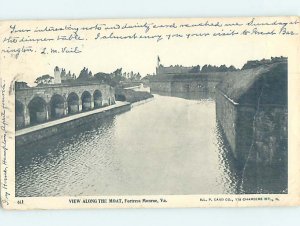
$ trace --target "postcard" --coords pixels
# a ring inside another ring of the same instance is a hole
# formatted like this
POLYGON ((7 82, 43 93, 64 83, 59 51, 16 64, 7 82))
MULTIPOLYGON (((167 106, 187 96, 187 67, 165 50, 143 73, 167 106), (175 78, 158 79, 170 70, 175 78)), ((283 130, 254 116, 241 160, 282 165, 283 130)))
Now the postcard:
POLYGON ((300 81, 300 17, 194 18, 95 19, 91 20, 38 20, 0 21, 1 141, 1 206, 6 209, 139 208, 208 207, 281 206, 300 205, 300 119, 299 85, 300 81))

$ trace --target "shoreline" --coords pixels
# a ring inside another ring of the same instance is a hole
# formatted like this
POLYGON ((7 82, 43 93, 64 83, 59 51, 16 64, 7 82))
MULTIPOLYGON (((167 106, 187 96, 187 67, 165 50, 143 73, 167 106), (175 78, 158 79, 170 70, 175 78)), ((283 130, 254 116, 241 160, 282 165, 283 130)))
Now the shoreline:
POLYGON ((154 100, 154 97, 151 97, 149 98, 135 102, 131 103, 131 108, 141 105, 142 105, 149 102, 154 100))
POLYGON ((39 140, 45 139, 51 136, 56 135, 75 128, 82 125, 108 116, 115 115, 131 110, 131 108, 141 105, 153 100, 155 98, 153 97, 138 101, 133 103, 117 101, 115 105, 111 105, 103 108, 97 109, 91 110, 93 111, 84 112, 59 119, 41 124, 29 127, 15 131, 15 143, 16 147, 17 147, 29 144, 39 140))

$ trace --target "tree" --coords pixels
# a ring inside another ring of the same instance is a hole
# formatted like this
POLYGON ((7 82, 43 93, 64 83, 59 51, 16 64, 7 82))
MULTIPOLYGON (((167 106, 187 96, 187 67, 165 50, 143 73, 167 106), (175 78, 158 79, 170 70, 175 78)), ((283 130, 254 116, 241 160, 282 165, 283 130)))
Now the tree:
POLYGON ((228 71, 236 71, 237 70, 232 64, 228 69, 228 71))
POLYGON ((199 73, 200 71, 200 65, 198 65, 194 67, 188 72, 193 73, 199 73))
POLYGON ((225 72, 229 69, 225 66, 227 65, 222 65, 220 66, 218 71, 221 72, 225 72))
POLYGON ((88 80, 92 75, 91 71, 89 72, 88 68, 86 68, 84 67, 81 71, 77 79, 80 80, 88 80))
POLYGON ((136 80, 141 80, 141 76, 139 72, 136 74, 136 80))
POLYGON ((52 84, 54 79, 54 77, 53 77, 48 74, 44 75, 43 75, 39 77, 35 80, 35 82, 39 87, 39 85, 43 85, 52 84))
POLYGON ((66 70, 63 68, 61 72, 61 77, 65 77, 66 75, 66 70))
POLYGON ((116 83, 120 83, 118 82, 122 81, 126 80, 126 76, 123 76, 122 69, 123 68, 119 68, 115 70, 112 74, 112 78, 116 83))
POLYGON ((116 82, 112 79, 112 75, 107 73, 99 72, 94 75, 94 80, 95 80, 99 82, 108 84, 112 86, 115 86, 116 84, 116 82))
POLYGON ((208 72, 208 65, 206 63, 202 68, 202 70, 200 71, 204 72, 208 72))
POLYGON ((130 80, 133 80, 134 78, 134 72, 132 70, 130 73, 130 80))
POLYGON ((70 69, 66 75, 67 78, 71 78, 72 77, 71 74, 70 69))

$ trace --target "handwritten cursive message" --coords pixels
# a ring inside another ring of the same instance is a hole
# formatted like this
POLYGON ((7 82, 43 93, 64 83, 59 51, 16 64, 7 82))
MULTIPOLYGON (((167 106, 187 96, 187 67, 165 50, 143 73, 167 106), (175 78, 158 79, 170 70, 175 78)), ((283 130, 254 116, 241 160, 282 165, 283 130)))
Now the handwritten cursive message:
POLYGON ((1 185, 1 189, 5 190, 4 194, 4 198, 2 199, 2 203, 8 205, 9 205, 9 200, 10 194, 8 191, 8 169, 7 154, 8 150, 7 141, 7 128, 8 124, 6 118, 6 108, 5 104, 6 98, 5 94, 6 90, 5 82, 4 80, 1 86, 1 105, 2 103, 1 110, 1 128, 2 134, 1 147, 2 155, 3 157, 1 161, 2 167, 2 173, 3 177, 1 185))
POLYGON ((285 18, 281 20, 277 19, 263 18, 253 18, 246 21, 231 19, 231 22, 225 22, 213 20, 208 20, 204 21, 199 19, 199 22, 186 22, 187 20, 172 21, 164 22, 163 19, 161 23, 142 20, 142 22, 133 22, 115 23, 112 21, 108 23, 84 23, 79 25, 73 22, 67 21, 55 25, 39 23, 34 27, 26 25, 12 24, 8 25, 6 35, 1 39, 2 45, 1 54, 8 55, 17 58, 22 54, 40 54, 44 55, 69 54, 79 54, 85 51, 85 42, 92 42, 96 44, 107 41, 138 41, 143 40, 159 43, 173 40, 188 39, 218 38, 222 37, 233 38, 240 36, 293 36, 298 35, 299 23, 299 19, 293 19, 285 18))

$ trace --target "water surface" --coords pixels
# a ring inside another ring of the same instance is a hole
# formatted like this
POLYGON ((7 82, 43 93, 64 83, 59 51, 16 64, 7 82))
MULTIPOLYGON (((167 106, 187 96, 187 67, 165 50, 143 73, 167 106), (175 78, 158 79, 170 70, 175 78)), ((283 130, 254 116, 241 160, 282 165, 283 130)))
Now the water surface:
POLYGON ((56 136, 25 146, 16 148, 16 196, 107 195, 113 195, 182 194, 232 194, 237 192, 237 175, 231 154, 226 147, 216 120, 215 101, 207 96, 184 96, 182 94, 177 97, 156 95, 153 101, 135 107, 127 112, 100 120, 90 125, 85 125, 74 131, 56 136))

